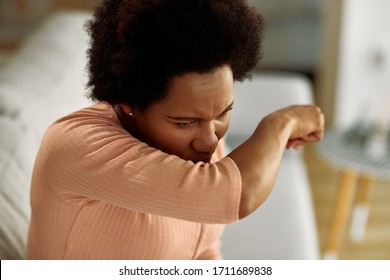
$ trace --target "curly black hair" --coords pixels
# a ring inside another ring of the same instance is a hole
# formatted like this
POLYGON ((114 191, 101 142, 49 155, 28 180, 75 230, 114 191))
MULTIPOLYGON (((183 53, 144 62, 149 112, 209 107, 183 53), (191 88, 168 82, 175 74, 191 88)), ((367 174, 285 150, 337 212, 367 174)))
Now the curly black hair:
POLYGON ((244 0, 103 0, 95 10, 94 17, 87 23, 86 28, 90 36, 90 47, 88 51, 89 97, 95 101, 103 101, 111 104, 124 103, 144 111, 148 106, 165 98, 172 78, 191 72, 208 73, 218 67, 230 65, 235 81, 242 81, 249 77, 248 73, 257 63, 261 56, 261 45, 264 23, 263 18, 244 0))

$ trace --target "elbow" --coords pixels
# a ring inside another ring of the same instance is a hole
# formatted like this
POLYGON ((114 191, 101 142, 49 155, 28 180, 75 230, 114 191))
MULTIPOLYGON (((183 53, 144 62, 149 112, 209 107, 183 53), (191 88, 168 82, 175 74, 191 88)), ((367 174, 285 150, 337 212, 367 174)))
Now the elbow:
POLYGON ((241 205, 240 203, 239 214, 239 220, 240 220, 250 215, 253 211, 250 211, 247 207, 241 206, 241 205))
POLYGON ((269 196, 272 190, 273 181, 272 184, 255 184, 249 185, 252 187, 244 188, 242 189, 239 210, 239 219, 243 219, 252 213, 260 207, 265 201, 269 196))
POLYGON ((240 220, 248 216, 252 213, 258 208, 259 208, 261 204, 265 201, 265 198, 263 198, 256 196, 251 196, 247 197, 243 196, 241 198, 239 210, 239 218, 240 220))

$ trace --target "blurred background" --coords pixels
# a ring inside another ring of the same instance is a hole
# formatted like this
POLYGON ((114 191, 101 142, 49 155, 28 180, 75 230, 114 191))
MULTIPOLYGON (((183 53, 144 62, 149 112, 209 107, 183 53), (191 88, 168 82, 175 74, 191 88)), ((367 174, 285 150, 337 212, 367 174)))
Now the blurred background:
MULTIPOLYGON (((301 73, 313 82, 315 101, 322 109, 326 117, 327 126, 347 128, 367 119, 374 123, 378 123, 388 132, 390 120, 390 37, 389 33, 390 19, 387 14, 390 9, 390 0, 251 0, 250 3, 255 6, 266 19, 266 30, 262 60, 254 71, 284 71, 301 73)), ((71 9, 92 10, 98 1, 94 0, 0 0, 0 68, 5 65, 29 33, 44 19, 56 10, 71 9)), ((352 242, 345 236, 339 258, 344 259, 390 259, 390 181, 383 179, 376 179, 371 200, 371 208, 365 237, 359 242, 352 242)), ((303 151, 308 168, 315 208, 320 243, 324 246, 337 191, 337 186, 340 175, 339 169, 323 159, 314 146, 309 146, 303 151)))

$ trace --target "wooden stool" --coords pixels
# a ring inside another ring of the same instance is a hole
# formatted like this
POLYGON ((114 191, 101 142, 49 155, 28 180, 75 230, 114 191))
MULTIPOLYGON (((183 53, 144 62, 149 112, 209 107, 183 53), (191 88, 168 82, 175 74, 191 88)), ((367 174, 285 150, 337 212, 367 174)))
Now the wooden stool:
POLYGON ((361 174, 349 169, 344 169, 341 173, 341 177, 339 187, 339 192, 337 197, 328 237, 324 250, 324 259, 337 259, 340 246, 345 231, 351 208, 351 204, 355 190, 355 182, 358 177, 358 187, 356 195, 355 207, 354 209, 350 234, 353 240, 361 240, 365 233, 369 210, 369 202, 374 181, 372 176, 365 174, 361 174))

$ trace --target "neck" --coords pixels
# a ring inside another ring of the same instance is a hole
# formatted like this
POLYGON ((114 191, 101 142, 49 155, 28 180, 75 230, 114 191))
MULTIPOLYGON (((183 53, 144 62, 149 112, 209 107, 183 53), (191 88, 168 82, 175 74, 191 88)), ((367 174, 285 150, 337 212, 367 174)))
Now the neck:
POLYGON ((134 126, 131 121, 130 118, 123 110, 118 104, 114 104, 116 105, 112 105, 113 108, 116 113, 119 120, 123 128, 133 135, 134 126))
POLYGON ((124 129, 130 134, 134 137, 146 143, 151 144, 143 135, 137 124, 134 116, 130 116, 117 104, 112 106, 114 107, 113 108, 116 113, 121 124, 124 129))

